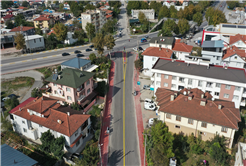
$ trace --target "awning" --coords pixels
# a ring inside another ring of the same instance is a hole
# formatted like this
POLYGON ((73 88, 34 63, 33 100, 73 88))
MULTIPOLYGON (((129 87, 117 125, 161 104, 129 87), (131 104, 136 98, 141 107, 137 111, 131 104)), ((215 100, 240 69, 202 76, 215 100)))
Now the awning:
POLYGON ((81 101, 81 106, 83 107, 87 104, 91 102, 94 97, 97 96, 98 93, 94 91, 93 92, 81 101))
POLYGON ((83 71, 91 72, 97 68, 98 68, 98 66, 93 64, 94 65, 92 65, 88 68, 83 71))

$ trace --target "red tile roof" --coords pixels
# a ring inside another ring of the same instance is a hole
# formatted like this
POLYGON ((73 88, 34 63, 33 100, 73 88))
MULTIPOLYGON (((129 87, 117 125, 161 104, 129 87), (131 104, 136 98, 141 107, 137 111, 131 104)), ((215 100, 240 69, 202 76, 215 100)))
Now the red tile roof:
POLYGON ((180 42, 181 40, 182 39, 178 39, 178 41, 177 39, 172 50, 174 51, 185 52, 189 52, 189 54, 192 50, 193 46, 185 44, 185 43, 180 42))
POLYGON ((106 14, 109 14, 114 12, 110 10, 106 10, 106 14))
POLYGON ((229 45, 230 43, 230 45, 235 43, 236 42, 240 40, 244 42, 246 45, 246 35, 244 35, 238 34, 234 36, 230 36, 229 45))
POLYGON ((20 109, 18 108, 21 108, 25 106, 35 99, 36 98, 31 97, 29 98, 14 108, 10 111, 9 112, 9 113, 13 113, 18 110, 20 109))
POLYGON ((11 14, 9 15, 7 15, 1 18, 5 19, 8 19, 13 17, 15 16, 11 14))
POLYGON ((104 6, 110 6, 108 2, 104 4, 106 5, 104 6))
POLYGON ((144 55, 151 56, 160 57, 171 58, 171 57, 173 53, 173 51, 169 49, 165 48, 161 48, 161 50, 157 47, 149 47, 141 54, 144 55))
POLYGON ((231 56, 236 54, 241 57, 245 62, 246 60, 246 54, 245 50, 241 50, 236 47, 237 46, 234 46, 230 47, 223 51, 225 52, 222 59, 225 59, 231 56))
POLYGON ((27 9, 27 7, 19 6, 18 9, 27 9))
POLYGON ((69 107, 64 107, 57 103, 57 100, 53 100, 46 97, 41 97, 35 101, 33 100, 23 107, 20 107, 23 109, 13 112, 12 114, 16 115, 33 122, 41 125, 70 137, 74 132, 78 130, 78 129, 90 116, 91 115, 86 115, 81 112, 74 110, 69 107), (37 112, 41 112, 44 117, 41 117, 37 115, 30 115, 30 113, 26 110, 28 109, 37 112), (67 114, 67 112, 70 112, 70 115, 67 114), (60 122, 62 123, 58 123, 58 119, 60 122))
POLYGON ((158 88, 156 93, 158 105, 160 106, 159 111, 176 115, 205 122, 222 126, 235 129, 238 129, 238 124, 241 120, 239 109, 236 109, 234 103, 229 101, 219 100, 212 101, 205 98, 201 99, 202 98, 198 95, 202 93, 204 92, 198 92, 201 90, 196 89, 193 94, 192 90, 191 88, 189 96, 193 96, 192 100, 188 100, 188 92, 186 96, 178 91, 177 96, 173 101, 170 101, 170 97, 175 93, 173 91, 163 88, 158 88), (206 105, 204 106, 200 105, 201 100, 205 101, 206 105), (218 108, 218 105, 222 105, 221 109, 218 108))
POLYGON ((36 21, 46 21, 50 20, 49 15, 41 15, 41 16, 33 20, 36 21))
POLYGON ((21 27, 19 26, 17 27, 16 27, 10 30, 12 31, 9 32, 16 32, 23 31, 27 31, 35 28, 33 27, 31 27, 23 26, 21 30, 21 27))
POLYGON ((112 15, 106 15, 106 18, 108 18, 112 17, 112 15))

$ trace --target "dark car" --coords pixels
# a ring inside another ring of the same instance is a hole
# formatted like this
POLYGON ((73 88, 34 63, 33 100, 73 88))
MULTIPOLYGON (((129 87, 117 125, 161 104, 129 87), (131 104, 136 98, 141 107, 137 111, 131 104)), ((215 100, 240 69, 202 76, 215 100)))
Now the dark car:
POLYGON ((71 54, 65 52, 65 53, 62 54, 62 56, 66 56, 71 54))
POLYGON ((84 55, 82 54, 77 54, 77 57, 84 57, 84 55))
POLYGON ((94 46, 95 45, 90 45, 89 48, 93 48, 94 46))
POLYGON ((75 50, 74 53, 77 54, 82 52, 78 50, 75 50))
POLYGON ((86 52, 92 51, 92 49, 86 49, 86 52))
POLYGON ((141 47, 139 47, 138 50, 143 51, 141 50, 145 50, 141 47))

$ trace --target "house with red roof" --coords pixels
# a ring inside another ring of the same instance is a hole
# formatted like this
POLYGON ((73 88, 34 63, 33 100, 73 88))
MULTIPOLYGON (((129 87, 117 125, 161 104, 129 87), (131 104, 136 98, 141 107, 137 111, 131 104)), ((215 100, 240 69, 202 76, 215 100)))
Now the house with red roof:
POLYGON ((21 26, 17 26, 19 27, 16 27, 10 30, 10 32, 14 32, 18 33, 19 32, 23 33, 23 35, 35 35, 35 28, 33 27, 21 26))
POLYGON ((244 35, 238 34, 234 36, 230 36, 229 43, 230 46, 234 46, 233 45, 240 49, 246 49, 246 35, 244 35))
POLYGON ((14 16, 15 15, 9 14, 1 18, 1 21, 7 22, 5 21, 9 20, 13 20, 14 16))
POLYGON ((231 149, 234 138, 235 131, 238 131, 239 127, 238 123, 241 122, 241 118, 239 109, 235 108, 235 104, 231 101, 212 99, 213 96, 207 92, 205 93, 198 88, 190 89, 184 89, 178 92, 174 91, 164 88, 158 88, 155 94, 157 98, 156 100, 158 107, 158 113, 160 120, 164 122, 169 127, 169 131, 173 133, 188 135, 194 134, 195 137, 201 136, 202 140, 206 141, 212 138, 217 134, 224 137, 228 139, 227 147, 231 149))
POLYGON ((65 138, 65 143, 64 150, 73 153, 79 151, 86 142, 87 137, 91 134, 91 123, 90 116, 76 110, 74 110, 69 107, 62 106, 57 100, 45 97, 41 97, 39 98, 30 98, 25 101, 15 108, 10 111, 10 116, 14 131, 25 136, 30 139, 35 140, 40 139, 43 133, 49 130, 51 131, 55 138, 62 136, 65 138))
POLYGON ((49 26, 54 24, 54 20, 52 16, 50 15, 39 15, 41 16, 35 19, 34 20, 34 24, 35 28, 38 28, 40 25, 40 28, 49 28, 49 26))
POLYGON ((181 39, 176 39, 175 43, 172 49, 173 52, 174 50, 174 53, 177 59, 181 60, 185 60, 185 57, 191 55, 193 46, 189 45, 185 44, 187 43, 181 42, 181 39))
POLYGON ((234 45, 230 47, 223 51, 223 53, 222 62, 224 66, 227 65, 225 66, 240 68, 245 68, 246 70, 246 50, 243 50, 238 48, 234 45))

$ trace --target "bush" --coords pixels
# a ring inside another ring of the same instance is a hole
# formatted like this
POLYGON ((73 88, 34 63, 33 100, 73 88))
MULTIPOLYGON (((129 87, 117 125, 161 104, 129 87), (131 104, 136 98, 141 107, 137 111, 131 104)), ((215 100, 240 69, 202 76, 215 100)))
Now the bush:
POLYGON ((78 111, 82 108, 81 107, 77 102, 75 102, 71 104, 71 108, 78 111))
POLYGON ((34 88, 31 93, 31 97, 36 97, 34 98, 39 97, 43 96, 42 95, 41 89, 40 91, 38 88, 34 88))
POLYGON ((16 97, 12 97, 14 98, 8 99, 4 102, 5 106, 5 107, 9 107, 11 110, 17 106, 19 105, 19 101, 16 97))
POLYGON ((98 82, 98 84, 96 88, 95 87, 95 91, 96 91, 100 94, 98 95, 104 97, 107 92, 107 86, 105 81, 101 81, 103 82, 98 82))
POLYGON ((62 44, 57 44, 57 47, 60 48, 64 48, 64 45, 62 44))
POLYGON ((139 59, 134 62, 135 63, 135 67, 138 71, 139 70, 143 68, 143 62, 139 59))

